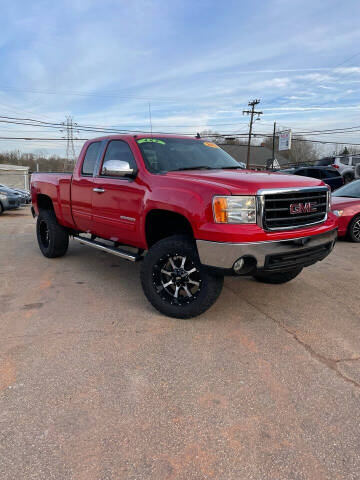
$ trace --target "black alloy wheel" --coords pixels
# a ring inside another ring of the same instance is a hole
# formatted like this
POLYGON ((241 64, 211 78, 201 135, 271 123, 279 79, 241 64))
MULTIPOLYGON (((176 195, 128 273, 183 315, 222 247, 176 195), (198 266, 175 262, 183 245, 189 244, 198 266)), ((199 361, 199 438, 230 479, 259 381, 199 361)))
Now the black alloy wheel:
POLYGON ((195 265, 193 261, 186 256, 177 254, 173 255, 168 254, 158 260, 153 269, 153 283, 156 290, 162 297, 162 299, 176 305, 185 304, 194 301, 201 290, 201 277, 199 269, 195 265))
POLYGON ((201 265, 195 242, 192 238, 184 235, 173 235, 157 242, 149 249, 143 260, 141 270, 141 282, 146 297, 157 310, 165 315, 172 317, 186 319, 198 316, 210 308, 217 299, 221 292, 223 284, 223 276, 215 275, 201 265))

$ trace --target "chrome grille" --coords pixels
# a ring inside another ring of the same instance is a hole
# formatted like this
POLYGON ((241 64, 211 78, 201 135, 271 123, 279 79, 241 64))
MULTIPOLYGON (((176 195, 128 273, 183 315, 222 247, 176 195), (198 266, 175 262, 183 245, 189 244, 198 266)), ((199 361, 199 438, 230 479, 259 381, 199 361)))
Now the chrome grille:
POLYGON ((263 190, 259 192, 260 211, 259 218, 263 229, 268 231, 300 228, 323 222, 327 219, 329 196, 329 192, 327 187, 309 187, 311 188, 293 189, 263 190))

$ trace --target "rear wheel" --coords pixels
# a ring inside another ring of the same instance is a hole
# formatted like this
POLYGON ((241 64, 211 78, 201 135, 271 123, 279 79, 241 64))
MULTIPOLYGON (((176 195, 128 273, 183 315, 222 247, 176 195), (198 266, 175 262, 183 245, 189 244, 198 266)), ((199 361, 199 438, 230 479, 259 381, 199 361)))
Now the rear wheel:
POLYGON ((69 236, 65 228, 58 224, 54 211, 48 210, 40 210, 37 220, 37 236, 39 247, 44 256, 51 258, 63 256, 67 252, 69 241, 69 236))
POLYGON ((258 281, 264 283, 275 284, 280 284, 288 282, 292 280, 298 276, 302 272, 302 267, 298 268, 288 271, 284 272, 264 273, 260 272, 252 276, 258 281))
POLYGON ((349 237, 351 241, 358 243, 360 243, 360 215, 356 215, 352 220, 349 225, 348 232, 349 237))
POLYGON ((150 303, 160 312, 171 317, 186 319, 200 315, 212 306, 221 292, 223 284, 223 277, 211 275, 202 267, 193 241, 187 236, 176 235, 161 240, 151 247, 146 255, 142 264, 141 279, 143 290, 150 303))

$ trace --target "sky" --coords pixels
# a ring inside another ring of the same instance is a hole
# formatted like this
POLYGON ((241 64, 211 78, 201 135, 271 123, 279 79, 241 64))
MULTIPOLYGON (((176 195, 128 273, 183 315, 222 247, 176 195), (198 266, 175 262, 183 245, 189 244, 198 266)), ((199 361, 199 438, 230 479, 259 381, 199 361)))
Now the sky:
MULTIPOLYGON (((55 1, 1 0, 0 57, 0 115, 61 123, 68 114, 80 125, 92 125, 149 131, 149 101, 153 131, 191 133, 209 129, 228 134, 247 132, 249 119, 241 113, 252 99, 260 98, 261 119, 255 122, 254 132, 269 133, 275 120, 279 129, 291 128, 295 131, 350 127, 360 125, 360 30, 358 23, 360 4, 359 0, 255 0, 251 1, 175 0, 63 0, 55 1)), ((66 144, 61 138, 64 134, 56 129, 42 129, 0 122, 0 137, 22 136, 60 139, 56 141, 36 141, 0 140, 0 151, 17 149, 28 152, 64 155, 66 144)), ((360 144, 360 133, 315 137, 319 139, 360 144)), ((78 138, 88 138, 97 134, 79 132, 78 138)), ((76 141, 76 152, 81 147, 82 141, 76 141)))

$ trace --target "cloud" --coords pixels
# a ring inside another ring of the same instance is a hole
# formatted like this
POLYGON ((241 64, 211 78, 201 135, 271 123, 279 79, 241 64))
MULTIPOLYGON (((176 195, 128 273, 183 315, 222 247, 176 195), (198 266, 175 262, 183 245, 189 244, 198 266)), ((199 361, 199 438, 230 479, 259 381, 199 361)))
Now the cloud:
MULTIPOLYGON (((128 2, 124 0, 86 0, 55 2, 6 2, 2 9, 2 28, 0 32, 0 102, 2 113, 61 121, 70 113, 78 123, 85 124, 148 128, 148 102, 150 98, 154 124, 174 131, 192 131, 180 125, 212 128, 216 124, 234 123, 234 128, 243 121, 242 112, 252 98, 261 97, 260 109, 272 120, 285 114, 291 122, 301 122, 317 114, 318 128, 335 117, 338 124, 347 121, 347 115, 356 114, 360 97, 355 85, 360 67, 346 64, 334 67, 350 57, 360 35, 352 24, 357 8, 351 0, 344 0, 341 9, 332 4, 321 10, 315 2, 295 0, 288 5, 282 0, 250 4, 230 0, 228 9, 213 0, 206 2, 143 0, 128 2), (250 27, 255 16, 263 28, 256 30, 250 27)), ((25 127, 13 127, 19 131, 25 127)))
POLYGON ((297 76, 297 78, 302 80, 314 82, 318 82, 318 83, 326 81, 332 81, 333 79, 333 77, 329 75, 316 73, 312 73, 310 74, 301 75, 297 76))
POLYGON ((334 72, 342 74, 357 73, 359 73, 360 75, 360 67, 340 67, 342 68, 338 68, 334 69, 334 72))

